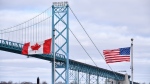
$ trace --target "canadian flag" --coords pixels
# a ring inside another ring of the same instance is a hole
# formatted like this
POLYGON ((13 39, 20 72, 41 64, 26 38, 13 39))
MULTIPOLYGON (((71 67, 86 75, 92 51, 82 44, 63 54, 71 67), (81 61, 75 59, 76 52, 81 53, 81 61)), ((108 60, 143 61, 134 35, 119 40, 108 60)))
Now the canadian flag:
POLYGON ((50 54, 51 52, 51 45, 52 39, 48 39, 42 42, 33 42, 25 43, 22 50, 22 54, 26 55, 31 54, 50 54))

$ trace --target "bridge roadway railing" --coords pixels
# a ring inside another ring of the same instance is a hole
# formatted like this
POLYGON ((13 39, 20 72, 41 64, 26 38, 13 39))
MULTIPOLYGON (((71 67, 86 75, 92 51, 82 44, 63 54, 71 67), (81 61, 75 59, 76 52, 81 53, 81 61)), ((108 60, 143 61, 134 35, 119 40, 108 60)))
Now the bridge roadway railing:
MULTIPOLYGON (((87 73, 89 74, 98 76, 107 78, 116 80, 121 81, 123 81, 125 79, 125 75, 105 69, 94 66, 84 63, 79 62, 74 60, 69 59, 69 65, 70 63, 69 67, 71 71, 72 70, 80 72, 87 73)), ((0 50, 6 51, 18 54, 21 54, 22 49, 23 45, 24 44, 19 43, 6 40, 0 39, 0 50)), ((46 55, 43 54, 39 55, 27 55, 29 56, 45 60, 49 61, 53 61, 53 57, 52 53, 51 55, 46 55)), ((65 60, 65 59, 64 55, 60 54, 57 53, 56 56, 56 62, 65 62, 63 63, 64 65, 66 61, 65 60)))

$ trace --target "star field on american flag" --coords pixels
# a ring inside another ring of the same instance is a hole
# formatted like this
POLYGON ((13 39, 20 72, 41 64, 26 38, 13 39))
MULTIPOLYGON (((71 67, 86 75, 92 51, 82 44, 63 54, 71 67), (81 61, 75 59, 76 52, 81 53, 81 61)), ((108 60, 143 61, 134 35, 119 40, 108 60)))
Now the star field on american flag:
POLYGON ((103 50, 103 53, 105 57, 106 63, 110 63, 119 62, 124 62, 122 61, 130 62, 130 47, 125 47, 127 48, 123 48, 108 50, 103 50))

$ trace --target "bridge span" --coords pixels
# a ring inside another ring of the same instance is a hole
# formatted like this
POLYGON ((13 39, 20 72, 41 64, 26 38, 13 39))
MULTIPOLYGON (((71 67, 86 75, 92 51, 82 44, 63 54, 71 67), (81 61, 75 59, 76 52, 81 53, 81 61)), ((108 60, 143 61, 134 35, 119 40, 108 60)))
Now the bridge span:
MULTIPOLYGON (((69 65, 70 65, 69 69, 75 71, 84 73, 88 73, 88 74, 97 76, 98 77, 102 77, 115 80, 118 81, 124 81, 125 79, 125 75, 105 69, 94 66, 84 63, 80 62, 70 59, 69 60, 69 65)), ((24 44, 19 43, 6 40, 0 39, 0 50, 6 51, 18 54, 21 54, 22 49, 23 45, 24 44)), ((57 65, 56 63, 57 67, 56 65, 57 68, 64 66, 65 66, 66 62, 65 64, 66 60, 65 62, 66 59, 64 55, 57 53, 56 55, 56 59, 57 65)), ((27 55, 25 56, 33 57, 49 61, 53 61, 53 57, 52 53, 51 55, 47 55, 41 54, 43 55, 27 55)))
MULTIPOLYGON (((67 84, 71 83, 70 80, 73 80, 73 84, 106 84, 110 83, 117 84, 129 84, 129 80, 130 76, 115 72, 114 71, 105 69, 91 65, 73 60, 74 59, 69 59, 69 31, 71 31, 71 29, 69 26, 69 9, 72 11, 69 7, 69 6, 68 2, 54 2, 52 6, 40 14, 33 18, 25 22, 15 26, 6 29, 0 30, 0 50, 1 50, 18 54, 22 55, 22 50, 24 43, 29 42, 35 42, 42 41, 48 38, 52 38, 52 54, 47 55, 43 54, 26 55, 26 56, 31 57, 33 57, 45 60, 50 61, 52 65, 52 74, 51 72, 52 78, 52 84, 54 84, 60 80, 67 84)), ((79 21, 76 16, 77 21, 79 21)))

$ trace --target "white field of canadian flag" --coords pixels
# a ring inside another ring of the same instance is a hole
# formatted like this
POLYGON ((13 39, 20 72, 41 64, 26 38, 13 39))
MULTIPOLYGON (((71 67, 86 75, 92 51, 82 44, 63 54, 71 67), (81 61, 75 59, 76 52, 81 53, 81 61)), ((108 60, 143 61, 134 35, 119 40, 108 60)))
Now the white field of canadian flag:
POLYGON ((40 42, 33 42, 25 43, 22 50, 22 54, 26 55, 35 54, 50 54, 51 52, 51 45, 52 39, 48 39, 40 42))

